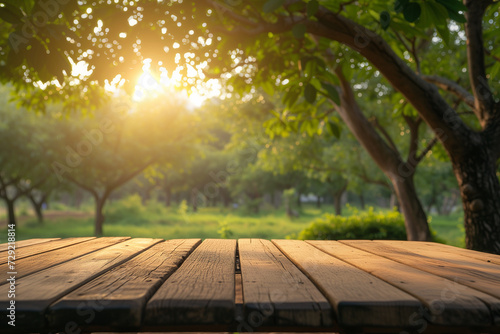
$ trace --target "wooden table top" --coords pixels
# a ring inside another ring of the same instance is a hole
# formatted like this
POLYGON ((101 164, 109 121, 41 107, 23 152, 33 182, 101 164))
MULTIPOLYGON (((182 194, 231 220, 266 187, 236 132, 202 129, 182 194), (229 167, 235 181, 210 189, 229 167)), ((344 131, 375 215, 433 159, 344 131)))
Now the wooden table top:
POLYGON ((59 331, 69 333, 100 331, 286 331, 430 333, 500 333, 500 256, 477 252, 429 242, 389 241, 312 241, 245 239, 236 240, 216 239, 183 239, 169 240, 141 238, 107 237, 97 238, 35 239, 18 242, 15 252, 15 274, 10 274, 7 245, 0 245, 0 333, 18 333, 59 331), (15 327, 8 325, 11 300, 15 300, 15 327), (8 296, 12 287, 8 279, 15 276, 15 298, 8 296))

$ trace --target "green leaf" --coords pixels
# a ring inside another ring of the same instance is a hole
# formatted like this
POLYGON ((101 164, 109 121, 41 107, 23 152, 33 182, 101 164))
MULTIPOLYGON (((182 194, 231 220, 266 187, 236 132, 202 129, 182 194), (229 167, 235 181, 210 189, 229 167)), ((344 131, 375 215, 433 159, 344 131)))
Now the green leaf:
POLYGON ((448 9, 456 13, 460 12, 458 11, 462 11, 464 12, 468 10, 468 8, 459 0, 436 0, 437 3, 439 3, 448 9))
POLYGON ((322 83, 322 87, 326 90, 327 94, 326 96, 332 100, 332 101, 338 105, 340 105, 341 104, 340 97, 336 88, 332 85, 328 83, 322 83))
POLYGON ((333 136, 334 136, 338 139, 340 138, 341 134, 341 130, 339 125, 330 121, 326 124, 328 124, 328 127, 333 136))
POLYGON ((266 2, 263 7, 263 11, 266 13, 270 13, 281 7, 284 4, 285 0, 270 0, 266 2))
POLYGON ((457 13, 452 11, 448 9, 448 12, 450 19, 455 21, 459 23, 466 23, 467 21, 464 15, 464 14, 457 13))
POLYGON ((394 8, 397 13, 401 13, 409 2, 409 0, 396 0, 394 4, 394 8))
POLYGON ((3 3, 3 7, 0 7, 0 19, 12 24, 18 24, 22 23, 21 19, 23 15, 22 14, 21 10, 17 7, 11 4, 4 2, 3 3))
POLYGON ((420 4, 414 2, 410 2, 407 6, 406 5, 403 11, 404 17, 408 22, 415 22, 420 16, 421 12, 421 8, 420 4))
POLYGON ((382 11, 380 14, 380 21, 382 29, 386 30, 389 26, 391 21, 391 18, 389 12, 385 11, 382 11))
POLYGON ((304 38, 304 36, 307 31, 307 29, 305 25, 303 24, 297 24, 292 28, 292 32, 295 37, 295 38, 300 39, 304 38))
POLYGON ((311 0, 311 1, 307 3, 307 13, 308 17, 314 16, 317 12, 319 8, 319 2, 316 0, 311 0))
POLYGON ((315 87, 311 84, 309 83, 305 85, 304 94, 305 99, 308 103, 312 104, 316 101, 317 95, 317 91, 315 87))

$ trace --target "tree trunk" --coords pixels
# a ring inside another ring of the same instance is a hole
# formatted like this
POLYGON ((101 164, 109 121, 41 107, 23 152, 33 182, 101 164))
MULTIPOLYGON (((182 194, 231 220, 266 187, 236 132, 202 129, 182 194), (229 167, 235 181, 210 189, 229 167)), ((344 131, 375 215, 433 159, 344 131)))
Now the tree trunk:
POLYGON ((231 200, 230 196, 226 188, 223 188, 222 194, 223 204, 225 208, 228 208, 230 204, 231 200))
POLYGON ((105 218, 105 217, 103 213, 103 209, 107 198, 108 197, 104 196, 102 198, 96 197, 95 198, 95 236, 100 237, 103 235, 103 225, 105 218))
POLYGON ((321 197, 319 196, 317 196, 316 206, 317 208, 321 208, 321 197))
POLYGON ((5 199, 8 211, 8 223, 9 225, 13 225, 16 227, 17 227, 16 223, 15 208, 15 200, 13 200, 5 199))
POLYGON ((414 173, 406 177, 397 176, 395 180, 391 180, 395 190, 404 219, 407 233, 408 240, 417 241, 431 241, 431 235, 425 212, 417 195, 413 178, 414 173))
POLYGON ((297 195, 297 207, 300 209, 302 205, 301 200, 301 194, 300 191, 297 195))
POLYGON ((44 202, 43 200, 39 202, 36 201, 32 196, 28 196, 31 202, 36 214, 38 222, 41 224, 43 224, 44 219, 43 215, 42 206, 44 202))
MULTIPOLYGON (((394 188, 398 187, 400 191, 396 191, 401 206, 407 200, 403 212, 407 229, 407 235, 409 240, 417 240, 421 241, 430 240, 430 234, 427 219, 425 213, 417 196, 413 182, 413 176, 417 163, 419 162, 408 164, 415 161, 416 150, 410 150, 409 162, 404 161, 387 133, 385 139, 377 132, 374 125, 365 117, 355 99, 355 95, 350 82, 345 77, 342 72, 340 65, 335 71, 340 80, 342 89, 341 100, 341 107, 336 108, 339 114, 353 134, 379 167, 391 180, 394 188), (408 171, 399 170, 405 166, 408 171), (410 175, 410 182, 406 181, 410 175)), ((412 132, 410 147, 419 141, 413 139, 418 137, 418 132, 412 132)))
POLYGON ((392 210, 393 210, 395 207, 397 211, 400 211, 400 209, 398 201, 397 194, 394 192, 392 192, 390 198, 389 205, 389 209, 392 210))
POLYGON ((486 148, 477 147, 472 150, 468 150, 468 154, 464 154, 460 161, 453 161, 453 168, 460 187, 462 202, 464 213, 464 221, 466 236, 466 247, 470 249, 497 254, 500 254, 500 183, 496 174, 496 162, 493 155, 486 148))
POLYGON ((335 214, 340 216, 342 213, 341 198, 341 194, 339 195, 338 193, 334 193, 333 196, 334 202, 334 206, 335 214))
POLYGON ((365 202, 363 193, 360 193, 359 195, 360 205, 362 210, 366 209, 365 208, 365 202))
POLYGON ((341 189, 337 190, 338 191, 333 192, 333 197, 335 214, 340 216, 342 212, 342 196, 346 190, 347 188, 348 183, 346 182, 345 182, 341 189))
POLYGON ((191 200, 192 208, 193 212, 197 212, 198 205, 198 201, 197 197, 198 191, 197 189, 193 189, 191 192, 191 200))
POLYGON ((171 205, 171 198, 172 196, 171 189, 172 188, 169 187, 165 188, 165 205, 166 207, 170 207, 171 205))

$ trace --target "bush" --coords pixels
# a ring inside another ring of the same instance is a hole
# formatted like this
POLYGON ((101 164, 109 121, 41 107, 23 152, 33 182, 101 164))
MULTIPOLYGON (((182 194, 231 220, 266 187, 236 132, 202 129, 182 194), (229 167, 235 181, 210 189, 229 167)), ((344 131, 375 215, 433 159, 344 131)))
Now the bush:
POLYGON ((372 240, 376 239, 399 240, 407 240, 404 220, 400 213, 396 211, 385 213, 381 212, 375 213, 372 207, 368 211, 347 217, 338 216, 333 214, 326 214, 322 217, 313 221, 309 227, 305 229, 298 235, 298 239, 303 240, 334 240, 357 239, 365 239, 372 240))
POLYGON ((111 203, 105 209, 104 213, 107 221, 111 221, 118 222, 135 218, 139 217, 145 212, 145 208, 142 204, 142 200, 140 196, 136 194, 134 194, 121 199, 111 203))

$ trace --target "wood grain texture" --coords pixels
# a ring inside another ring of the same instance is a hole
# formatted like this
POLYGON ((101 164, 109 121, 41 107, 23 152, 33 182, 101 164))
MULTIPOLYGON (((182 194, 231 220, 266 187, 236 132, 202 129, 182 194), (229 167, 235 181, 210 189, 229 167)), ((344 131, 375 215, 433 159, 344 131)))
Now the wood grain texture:
MULTIPOLYGON (((59 238, 36 238, 32 239, 29 239, 15 242, 16 249, 24 247, 33 245, 47 242, 61 239, 59 238)), ((4 243, 0 244, 0 252, 5 251, 8 249, 8 243, 4 243)))
MULTIPOLYGON (((34 330, 38 331, 45 327, 45 311, 50 304, 64 295, 118 265, 126 261, 155 244, 161 241, 161 239, 142 239, 138 238, 126 241, 58 265, 16 280, 16 309, 19 314, 16 327, 25 331, 34 330)), ((1 285, 0 290, 0 317, 6 318, 9 300, 7 297, 8 285, 1 285)), ((9 328, 7 322, 0 322, 0 329, 9 328)))
POLYGON ((469 257, 483 261, 493 264, 500 265, 500 255, 493 254, 476 251, 432 242, 408 241, 385 241, 379 240, 376 242, 388 242, 393 245, 406 248, 414 252, 418 252, 420 250, 425 250, 432 251, 434 254, 449 253, 469 257))
POLYGON ((328 254, 303 241, 291 240, 273 240, 280 250, 300 268, 320 289, 334 308, 339 326, 353 327, 378 326, 403 328, 412 326, 412 317, 422 305, 417 299, 374 276, 328 254))
POLYGON ((333 311, 327 300, 309 279, 269 241, 260 239, 240 239, 238 242, 243 290, 245 318, 249 325, 256 328, 262 325, 285 325, 323 327, 333 326, 333 311))
MULTIPOLYGON (((17 250, 15 255, 16 261, 31 256, 63 248, 68 246, 85 242, 93 239, 96 237, 78 237, 76 238, 69 238, 63 239, 27 246, 17 250)), ((0 259, 0 264, 7 263, 7 257, 3 255, 0 259)))
POLYGON ((160 287, 147 304, 144 317, 145 325, 150 326, 181 325, 199 324, 197 325, 229 324, 234 321, 235 309, 235 262, 236 240, 221 240, 207 239, 188 257, 177 271, 160 287))
MULTIPOLYGON (((52 251, 24 258, 16 262, 17 279, 37 272, 42 270, 78 257, 112 245, 130 239, 129 237, 107 237, 105 238, 99 238, 90 240, 83 243, 76 244, 52 251)), ((8 263, 0 265, 0 285, 7 284, 6 277, 8 271, 8 263)))
POLYGON ((427 320, 434 324, 445 326, 467 326, 488 327, 493 325, 493 316, 490 312, 490 308, 500 310, 500 300, 484 293, 441 277, 431 274, 383 257, 372 254, 336 241, 307 241, 312 245, 327 253, 351 264, 409 293, 421 301, 425 307, 419 315, 421 319, 427 320))
POLYGON ((388 242, 366 241, 352 240, 354 241, 340 241, 343 243, 396 261, 413 267, 448 279, 481 291, 490 295, 500 298, 500 267, 483 261, 461 255, 443 252, 437 252, 430 250, 424 250, 409 246, 406 247, 402 244, 388 242))
POLYGON ((65 324, 69 321, 76 323, 82 328, 95 326, 104 328, 109 327, 116 330, 120 328, 129 330, 140 327, 142 319, 142 312, 147 301, 163 282, 170 276, 201 241, 200 239, 185 239, 181 240, 171 240, 157 244, 128 261, 100 276, 63 297, 50 307, 48 313, 49 328, 64 330, 65 324))

